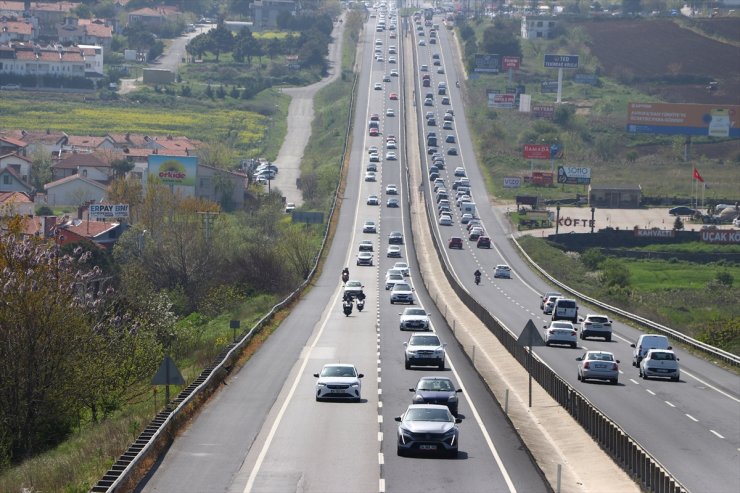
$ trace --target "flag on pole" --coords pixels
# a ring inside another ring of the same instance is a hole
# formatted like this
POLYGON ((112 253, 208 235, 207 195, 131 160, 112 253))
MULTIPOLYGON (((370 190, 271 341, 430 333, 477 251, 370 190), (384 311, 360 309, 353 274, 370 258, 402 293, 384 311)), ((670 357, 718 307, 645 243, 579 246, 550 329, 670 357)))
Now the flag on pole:
POLYGON ((699 181, 703 183, 704 181, 700 174, 699 173, 696 167, 694 167, 693 176, 694 179, 699 181))

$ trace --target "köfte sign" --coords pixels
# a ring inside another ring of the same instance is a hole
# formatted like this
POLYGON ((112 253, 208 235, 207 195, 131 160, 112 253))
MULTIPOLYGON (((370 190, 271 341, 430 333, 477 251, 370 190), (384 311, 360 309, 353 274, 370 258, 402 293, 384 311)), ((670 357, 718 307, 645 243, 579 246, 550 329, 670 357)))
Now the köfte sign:
POLYGON ((90 220, 97 219, 129 218, 129 204, 91 204, 88 209, 88 217, 90 220))
POLYGON ((701 241, 709 243, 732 244, 740 244, 740 230, 703 230, 701 233, 701 241))
POLYGON ((591 168, 581 167, 559 166, 558 169, 558 183, 565 184, 590 184, 591 180, 591 168))
POLYGON ((504 182, 503 184, 504 188, 517 188, 521 187, 522 180, 521 177, 504 177, 504 182))
POLYGON ((595 227, 595 220, 589 219, 583 219, 566 217, 562 217, 558 219, 558 226, 569 227, 573 226, 574 227, 579 226, 584 227, 588 227, 592 228, 595 227))

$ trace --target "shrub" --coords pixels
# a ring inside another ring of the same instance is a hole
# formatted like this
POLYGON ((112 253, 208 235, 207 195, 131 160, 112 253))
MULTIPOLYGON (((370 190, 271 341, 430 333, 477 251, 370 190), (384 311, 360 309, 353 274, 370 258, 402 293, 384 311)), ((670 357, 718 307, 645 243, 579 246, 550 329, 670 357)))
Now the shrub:
POLYGON ((610 287, 614 287, 625 288, 629 286, 631 282, 630 277, 630 273, 626 266, 620 261, 614 258, 609 258, 602 263, 602 270, 599 277, 601 282, 610 287))
POLYGON ((734 278, 730 272, 725 271, 721 271, 716 273, 715 279, 717 283, 723 286, 728 287, 732 287, 734 282, 734 278))
POLYGON ((599 248, 590 248, 585 251, 581 256, 580 260, 585 266, 591 270, 595 270, 598 269, 600 264, 605 261, 605 257, 599 248))

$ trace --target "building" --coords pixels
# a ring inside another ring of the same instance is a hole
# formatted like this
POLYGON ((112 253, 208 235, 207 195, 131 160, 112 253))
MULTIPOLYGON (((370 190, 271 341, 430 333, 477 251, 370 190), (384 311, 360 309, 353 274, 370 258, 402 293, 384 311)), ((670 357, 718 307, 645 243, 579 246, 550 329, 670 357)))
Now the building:
POLYGON ((111 249, 126 229, 124 225, 118 222, 106 222, 92 221, 80 219, 74 219, 56 226, 55 234, 57 239, 57 243, 61 246, 72 243, 88 240, 106 249, 111 249))
POLYGON ((57 26, 57 38, 58 42, 63 44, 88 45, 103 47, 104 50, 109 50, 112 42, 112 29, 105 20, 96 19, 92 20, 88 19, 79 19, 70 17, 66 17, 63 22, 57 26))
POLYGON ((639 208, 641 201, 641 197, 642 191, 641 186, 625 185, 617 185, 613 186, 601 185, 589 185, 589 204, 591 207, 606 208, 639 208))
POLYGON ((554 37, 557 24, 557 18, 550 16, 523 16, 521 22, 521 35, 522 39, 550 39, 554 37))
POLYGON ((35 211, 34 204, 29 194, 22 192, 0 192, 0 217, 10 217, 18 215, 23 216, 33 216, 35 211))
POLYGON ((19 172, 11 165, 0 170, 0 192, 21 192, 30 195, 34 193, 34 188, 28 181, 23 179, 19 172))
POLYGON ((293 14, 296 9, 296 3, 292 0, 256 0, 251 5, 251 7, 254 30, 258 30, 273 29, 277 27, 277 20, 280 15, 285 12, 293 14))
POLYGON ((7 168, 12 168, 20 178, 22 180, 26 182, 30 181, 32 166, 32 160, 25 156, 14 152, 3 155, 0 155, 0 170, 7 168))
POLYGON ((197 174, 196 197, 203 198, 221 204, 223 207, 235 209, 243 207, 245 199, 245 191, 247 183, 247 175, 200 164, 197 169, 197 174))
POLYGON ((128 21, 129 25, 140 24, 151 29, 159 28, 165 25, 169 19, 173 20, 181 14, 176 7, 170 6, 160 6, 156 8, 148 8, 148 7, 135 10, 128 14, 128 21))
POLYGON ((63 22, 64 18, 70 16, 73 10, 79 7, 81 4, 77 2, 58 1, 60 2, 27 2, 29 8, 25 11, 38 20, 39 36, 46 38, 50 40, 55 38, 57 34, 56 26, 63 22))
POLYGON ((104 184, 108 184, 113 175, 113 171, 111 167, 111 158, 97 153, 77 153, 73 152, 66 155, 56 162, 51 167, 53 180, 57 180, 78 174, 83 177, 98 181, 104 184))
POLYGON ((91 201, 95 202, 104 201, 107 197, 107 185, 92 179, 75 174, 44 185, 44 189, 46 193, 45 203, 51 206, 68 205, 78 206, 86 202, 91 201))
POLYGON ((11 42, 5 45, 0 45, 0 74, 8 74, 24 76, 45 76, 91 78, 103 77, 103 47, 89 45, 65 47, 61 45, 51 46, 44 46, 11 42))
POLYGON ((35 31, 34 24, 26 19, 22 21, 0 21, 0 44, 7 43, 12 41, 19 42, 32 42, 35 38, 35 31))

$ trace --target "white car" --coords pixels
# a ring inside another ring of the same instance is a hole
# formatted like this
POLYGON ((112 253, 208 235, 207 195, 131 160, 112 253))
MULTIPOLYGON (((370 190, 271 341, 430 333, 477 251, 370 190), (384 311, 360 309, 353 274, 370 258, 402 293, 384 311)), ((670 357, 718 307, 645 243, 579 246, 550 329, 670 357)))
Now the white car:
POLYGON ((380 201, 378 196, 374 194, 370 194, 372 195, 369 195, 367 201, 367 205, 379 205, 380 201))
POLYGON ((368 154, 378 154, 379 151, 377 146, 370 146, 368 149, 368 154))
POLYGON ((673 381, 679 381, 680 377, 679 359, 672 350, 662 349, 650 349, 640 363, 639 368, 639 375, 646 380, 650 377, 654 377, 669 378, 673 381))
POLYGON ((397 149, 397 144, 395 140, 390 140, 386 142, 386 148, 389 149, 397 149))
POLYGON ((588 314, 586 317, 581 319, 581 325, 580 338, 585 339, 588 337, 602 337, 607 342, 611 342, 612 330, 612 321, 606 316, 602 315, 588 314))
POLYGON ((417 330, 430 330, 430 321, 427 312, 422 308, 413 308, 407 308, 400 314, 400 330, 406 330, 410 329, 417 330))
POLYGON ((401 247, 397 245, 389 245, 387 249, 387 257, 390 258, 401 258, 402 256, 401 247))
POLYGON ((386 111, 386 116, 390 117, 394 117, 395 116, 395 112, 394 112, 393 108, 387 108, 386 111))
POLYGON ((496 265, 494 272, 494 278, 502 278, 511 279, 511 270, 509 266, 505 264, 496 265))
POLYGON ((562 297, 562 294, 559 292, 550 291, 552 292, 544 292, 540 300, 540 310, 544 310, 545 303, 548 301, 551 296, 562 297))
POLYGON ((545 345, 549 346, 553 344, 564 345, 568 345, 573 348, 577 348, 577 331, 571 322, 565 321, 552 321, 549 326, 543 326, 546 330, 545 335, 545 345))
MULTIPOLYGON (((374 90, 382 90, 383 86, 382 87, 382 83, 375 83, 374 86, 374 90)), ((377 60, 377 57, 376 58, 377 60)))
POLYGON ((358 253, 356 263, 357 266, 373 266, 373 253, 363 251, 363 252, 358 253))
POLYGON ((404 342, 405 350, 405 368, 409 369, 413 366, 436 366, 442 371, 445 367, 446 345, 441 342, 437 335, 433 333, 413 333, 408 342, 404 342))
POLYGON ((396 185, 392 184, 388 184, 390 185, 387 185, 385 190, 386 194, 391 195, 396 195, 398 194, 398 190, 396 185))
POLYGON ((453 223, 452 218, 450 215, 446 214, 441 214, 439 220, 439 224, 443 226, 451 226, 453 223))
POLYGON ((401 283, 396 283, 391 290, 390 299, 390 304, 401 303, 414 304, 413 290, 409 284, 405 282, 401 283))
POLYGON ((386 154, 385 159, 389 161, 393 161, 397 160, 397 157, 395 152, 393 151, 388 151, 386 154))
POLYGON ((376 225, 374 221, 365 221, 365 222, 363 226, 363 233, 377 233, 377 229, 376 225))
POLYGON ((375 182, 376 180, 376 173, 371 171, 367 171, 369 172, 366 172, 364 180, 366 182, 375 182))
POLYGON ((390 290, 394 287, 396 283, 405 282, 405 278, 402 274, 395 273, 391 274, 387 274, 385 280, 385 289, 390 290))
POLYGON ((324 365, 320 373, 315 373, 314 377, 318 378, 315 387, 315 398, 317 402, 326 399, 349 399, 357 402, 361 402, 361 379, 365 376, 358 372, 354 365, 348 364, 328 364, 324 365))
POLYGON ((396 269, 401 270, 404 276, 408 277, 410 274, 409 265, 405 262, 396 262, 393 268, 396 269))
POLYGON ((358 251, 361 252, 373 252, 374 250, 374 245, 372 241, 370 240, 364 240, 359 243, 358 247, 358 251))
POLYGON ((558 294, 556 295, 552 295, 548 297, 548 298, 543 305, 542 309, 544 314, 550 315, 551 314, 554 307, 554 305, 557 299, 562 297, 563 296, 558 294))

